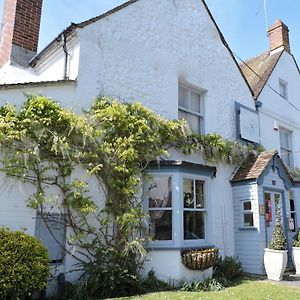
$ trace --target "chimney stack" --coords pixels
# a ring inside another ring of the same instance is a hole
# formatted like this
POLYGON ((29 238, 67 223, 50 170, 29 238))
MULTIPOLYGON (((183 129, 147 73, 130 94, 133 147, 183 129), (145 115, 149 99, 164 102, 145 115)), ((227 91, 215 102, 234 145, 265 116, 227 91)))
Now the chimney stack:
POLYGON ((29 62, 37 52, 41 17, 42 5, 43 0, 5 0, 4 6, 0 45, 0 67, 9 62, 20 66, 27 67, 29 62))
POLYGON ((286 52, 291 53, 289 41, 289 30, 287 26, 280 20, 278 18, 273 25, 269 27, 268 33, 270 46, 270 50, 271 54, 275 51, 276 52, 281 50, 285 50, 286 52))

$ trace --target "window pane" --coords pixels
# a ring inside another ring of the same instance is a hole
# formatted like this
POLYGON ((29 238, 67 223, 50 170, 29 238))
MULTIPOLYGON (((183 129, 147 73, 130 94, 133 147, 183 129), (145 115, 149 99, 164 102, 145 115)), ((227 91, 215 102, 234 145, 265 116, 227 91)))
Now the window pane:
POLYGON ((162 207, 172 207, 172 181, 171 177, 157 177, 150 186, 149 189, 149 208, 162 207))
POLYGON ((200 125, 200 117, 196 115, 192 114, 189 113, 187 116, 188 119, 187 120, 189 125, 191 129, 194 133, 199 133, 201 132, 200 125))
POLYGON ((290 166, 291 166, 291 152, 285 149, 281 148, 280 151, 280 156, 283 161, 285 165, 290 166))
POLYGON ((247 227, 254 226, 253 218, 253 214, 251 213, 252 214, 248 213, 250 214, 244 214, 244 227, 247 227))
POLYGON ((188 179, 184 179, 183 184, 183 192, 184 208, 194 208, 194 180, 188 179))
POLYGON ((204 239, 205 237, 205 231, 204 212, 190 211, 184 211, 184 238, 185 240, 198 239, 204 239))
POLYGON ((244 210, 251 210, 251 201, 246 201, 248 202, 244 202, 243 205, 244 210))
POLYGON ((178 119, 181 119, 179 120, 183 119, 187 121, 188 121, 188 113, 183 111, 179 109, 178 112, 178 119))
POLYGON ((192 110, 192 111, 200 113, 201 109, 200 111, 200 95, 191 91, 190 94, 190 110, 192 110))
POLYGON ((155 240, 172 240, 172 211, 170 210, 164 211, 149 211, 150 219, 150 236, 155 240))
POLYGON ((289 132, 285 131, 280 131, 280 146, 281 148, 290 149, 289 146, 289 132))
POLYGON ((201 208, 205 208, 206 204, 205 203, 204 184, 204 181, 196 180, 195 179, 196 191, 196 208, 203 209, 201 208))
POLYGON ((178 90, 178 102, 179 106, 180 106, 184 107, 188 109, 189 107, 188 101, 189 93, 188 89, 183 87, 179 85, 178 90))

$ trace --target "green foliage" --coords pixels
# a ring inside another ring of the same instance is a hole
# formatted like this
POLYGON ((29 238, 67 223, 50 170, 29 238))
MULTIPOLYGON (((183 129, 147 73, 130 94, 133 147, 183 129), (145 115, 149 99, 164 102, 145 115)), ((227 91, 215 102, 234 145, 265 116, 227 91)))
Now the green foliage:
POLYGON ((275 203, 276 219, 274 227, 271 241, 269 243, 268 247, 269 249, 278 250, 286 250, 287 246, 287 241, 285 236, 284 231, 281 220, 281 209, 279 199, 275 199, 275 203))
POLYGON ((294 247, 300 247, 300 228, 298 228, 294 237, 293 246, 294 247))
MULTIPOLYGON (((96 284, 102 284, 103 280, 94 280, 88 273, 106 275, 103 261, 100 268, 95 268, 92 262, 99 259, 99 252, 106 248, 115 253, 112 266, 108 268, 112 273, 112 287, 119 286, 123 289, 121 281, 131 286, 135 286, 138 273, 146 253, 144 246, 147 235, 143 220, 145 216, 141 203, 143 199, 139 193, 149 162, 169 156, 168 149, 172 148, 187 153, 194 151, 200 152, 206 160, 233 163, 239 162, 251 153, 257 153, 255 149, 222 139, 218 134, 198 135, 192 134, 186 123, 182 121, 165 119, 138 103, 121 103, 120 101, 104 97, 97 99, 89 111, 79 114, 64 108, 58 103, 42 96, 28 95, 26 101, 19 110, 11 105, 0 106, 0 142, 2 170, 6 175, 35 186, 37 190, 28 198, 28 205, 43 212, 48 207, 54 207, 66 216, 66 226, 72 228, 73 236, 68 236, 68 243, 74 245, 82 255, 73 254, 83 266, 86 273, 85 281, 87 289, 96 284), (105 207, 101 210, 91 197, 89 184, 91 176, 97 179, 105 192, 105 207), (81 177, 77 172, 78 168, 86 171, 81 177), (91 264, 83 264, 87 259, 91 264)), ((108 287, 108 291, 117 291, 108 287)))
POLYGON ((268 247, 269 249, 278 250, 286 250, 287 244, 287 242, 284 233, 283 227, 281 223, 275 223, 273 231, 273 233, 271 241, 269 243, 268 247))
POLYGON ((158 292, 162 291, 166 291, 174 289, 171 285, 165 282, 160 280, 155 276, 155 272, 152 270, 151 269, 148 273, 147 277, 141 281, 141 285, 140 292, 143 293, 158 292))
POLYGON ((23 299, 27 296, 29 296, 35 291, 42 290, 46 285, 49 274, 49 260, 47 251, 36 238, 28 235, 21 231, 13 232, 5 228, 0 228, 0 299, 23 299))
POLYGON ((72 299, 103 299, 124 296, 129 296, 135 294, 139 289, 139 280, 137 275, 133 275, 134 271, 125 269, 122 265, 119 264, 119 254, 112 248, 99 248, 95 260, 85 264, 84 267, 84 272, 76 288, 76 292, 72 295, 72 299))
POLYGON ((235 258, 230 256, 231 257, 225 257, 224 259, 220 258, 218 264, 215 266, 214 271, 213 277, 225 281, 224 284, 226 287, 226 284, 236 278, 242 275, 242 267, 240 262, 235 258))
POLYGON ((225 289, 225 287, 222 282, 215 278, 211 278, 213 279, 207 279, 201 282, 193 281, 194 282, 184 283, 183 285, 181 289, 180 288, 181 291, 196 292, 202 292, 215 291, 219 291, 225 289))

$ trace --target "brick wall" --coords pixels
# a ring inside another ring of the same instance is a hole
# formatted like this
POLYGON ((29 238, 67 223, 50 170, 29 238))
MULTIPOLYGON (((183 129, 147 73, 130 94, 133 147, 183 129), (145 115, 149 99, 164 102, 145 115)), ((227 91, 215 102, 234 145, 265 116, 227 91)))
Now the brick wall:
POLYGON ((289 53, 292 51, 290 51, 289 36, 289 30, 287 26, 280 20, 276 20, 274 24, 269 28, 268 33, 269 37, 270 49, 271 51, 277 49, 281 47, 283 47, 283 49, 289 53))

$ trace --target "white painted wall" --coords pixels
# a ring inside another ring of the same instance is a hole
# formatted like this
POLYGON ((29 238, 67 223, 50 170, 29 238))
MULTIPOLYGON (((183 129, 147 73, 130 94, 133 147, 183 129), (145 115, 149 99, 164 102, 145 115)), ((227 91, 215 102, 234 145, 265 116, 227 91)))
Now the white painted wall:
MULTIPOLYGON (((74 44, 74 70, 70 72, 76 75, 76 58, 79 54, 78 85, 59 86, 29 87, 17 89, 0 90, 0 97, 2 102, 8 101, 20 105, 24 99, 23 92, 41 93, 61 102, 65 106, 81 111, 81 107, 89 107, 93 98, 100 94, 112 96, 128 101, 139 101, 167 118, 177 118, 178 102, 178 81, 184 82, 194 87, 205 90, 205 133, 216 132, 227 138, 236 139, 235 101, 254 109, 254 102, 246 84, 227 49, 222 43, 218 33, 201 2, 197 0, 180 1, 168 0, 141 0, 118 12, 82 29, 78 30, 80 46, 74 44)), ((221 255, 234 255, 233 207, 231 186, 229 181, 234 167, 217 164, 217 177, 211 180, 210 210, 212 226, 210 241, 221 250, 221 255)), ((36 67, 39 78, 52 80, 61 76, 62 56, 58 55, 51 65, 46 61, 36 67)), ((167 267, 163 268, 165 255, 174 257, 174 268, 179 268, 178 250, 168 254, 159 255, 155 252, 150 254, 151 263, 147 268, 156 267, 165 272, 161 276, 172 277, 173 275, 167 267)), ((202 161, 200 153, 188 157, 173 153, 171 158, 187 160, 198 163, 202 161)), ((173 277, 186 276, 186 271, 177 270, 173 277)), ((16 220, 13 213, 8 226, 16 220)), ((4 201, 6 194, 1 194, 0 202, 4 201)))
MULTIPOLYGON (((300 167, 300 112, 298 111, 285 101, 282 97, 278 95, 268 87, 266 85, 258 99, 264 105, 259 109, 261 141, 264 147, 268 150, 276 149, 280 151, 279 131, 274 130, 274 120, 280 126, 289 130, 292 131, 292 144, 294 167, 300 167)), ((300 109, 299 95, 300 89, 300 79, 299 72, 293 59, 293 57, 286 52, 284 52, 281 57, 277 65, 271 75, 267 83, 278 92, 279 90, 279 78, 288 83, 288 100, 298 107, 300 109)))

